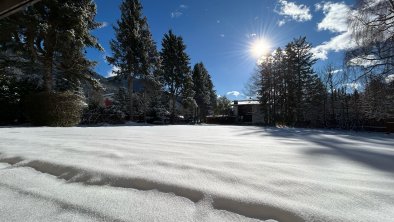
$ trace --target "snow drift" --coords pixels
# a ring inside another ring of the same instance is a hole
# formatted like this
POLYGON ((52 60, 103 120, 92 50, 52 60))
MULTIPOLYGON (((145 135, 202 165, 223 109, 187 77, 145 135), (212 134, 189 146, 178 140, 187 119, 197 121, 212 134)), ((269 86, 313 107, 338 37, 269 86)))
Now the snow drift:
POLYGON ((390 221, 394 216, 394 139, 392 135, 297 129, 286 129, 234 126, 115 126, 111 127, 37 128, 0 128, 0 217, 7 221, 21 221, 29 218, 34 221, 187 221, 257 221, 261 220, 276 221, 390 221))

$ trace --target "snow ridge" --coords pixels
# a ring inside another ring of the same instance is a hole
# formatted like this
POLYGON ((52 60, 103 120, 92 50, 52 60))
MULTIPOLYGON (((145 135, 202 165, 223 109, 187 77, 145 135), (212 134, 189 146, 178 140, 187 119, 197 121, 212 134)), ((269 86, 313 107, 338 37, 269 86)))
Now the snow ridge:
MULTIPOLYGON (((213 208, 219 210, 223 210, 245 216, 246 217, 264 220, 274 219, 280 221, 286 221, 299 222, 304 221, 300 217, 277 207, 250 202, 238 201, 224 196, 214 195, 209 195, 205 194, 201 191, 184 187, 174 184, 167 184, 142 178, 130 177, 119 175, 113 175, 75 167, 52 163, 40 160, 34 160, 30 161, 17 156, 13 157, 2 158, 2 154, 0 152, 0 162, 7 163, 14 167, 29 167, 41 173, 48 174, 64 180, 69 183, 81 183, 85 185, 102 186, 137 189, 142 191, 155 190, 165 193, 173 193, 178 196, 186 198, 196 203, 204 201, 208 199, 213 208)), ((67 208, 76 209, 78 207, 68 206, 67 208)), ((23 192, 30 195, 29 192, 17 190, 23 192)), ((0 183, 1 186, 8 186, 0 183)), ((8 187, 10 190, 15 188, 8 187)))

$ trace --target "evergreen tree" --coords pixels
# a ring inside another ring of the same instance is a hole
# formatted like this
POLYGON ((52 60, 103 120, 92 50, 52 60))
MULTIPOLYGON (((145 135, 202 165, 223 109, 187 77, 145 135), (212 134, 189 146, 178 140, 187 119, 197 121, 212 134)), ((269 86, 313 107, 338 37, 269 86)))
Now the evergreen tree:
POLYGON ((189 56, 185 53, 186 47, 181 36, 176 36, 171 30, 165 34, 162 43, 162 49, 161 53, 162 61, 161 68, 162 66, 162 74, 164 86, 166 90, 170 95, 171 113, 171 123, 173 123, 175 119, 176 113, 176 104, 184 88, 190 74, 189 60, 189 56))
POLYGON ((114 105, 117 109, 125 114, 126 114, 129 109, 128 105, 130 104, 129 99, 130 101, 130 98, 127 93, 126 89, 122 87, 121 86, 115 94, 114 97, 114 101, 116 101, 114 105))
POLYGON ((269 124, 284 123, 293 125, 296 124, 308 124, 319 125, 322 121, 322 109, 321 104, 324 100, 324 87, 319 77, 314 72, 312 67, 315 62, 310 51, 311 47, 309 43, 307 43, 305 38, 299 38, 286 45, 285 51, 279 48, 271 55, 262 60, 258 68, 260 76, 252 78, 258 83, 251 84, 252 88, 257 86, 261 88, 258 93, 266 123, 269 124))
POLYGON ((217 103, 217 95, 215 90, 214 87, 213 83, 211 79, 211 77, 208 73, 208 89, 210 97, 210 103, 208 111, 208 115, 210 115, 214 114, 214 111, 216 107, 217 103))
POLYGON ((326 88, 325 88, 323 83, 319 77, 315 74, 313 74, 308 81, 306 86, 308 94, 306 97, 305 104, 305 121, 309 124, 307 125, 315 127, 319 127, 323 126, 324 120, 324 106, 323 106, 326 93, 326 88))
POLYGON ((325 83, 326 87, 329 91, 329 95, 330 99, 328 103, 329 105, 330 103, 329 109, 330 115, 330 122, 331 124, 335 124, 336 119, 335 110, 335 90, 337 86, 337 85, 334 80, 334 69, 331 65, 327 65, 329 66, 326 69, 325 76, 326 80, 325 83))
POLYGON ((382 121, 380 120, 390 119, 394 118, 394 82, 386 82, 385 79, 380 76, 375 77, 371 77, 368 82, 365 89, 364 98, 362 102, 363 104, 363 110, 365 118, 369 120, 382 121))
POLYGON ((266 125, 267 124, 271 124, 273 123, 272 118, 273 117, 272 112, 272 83, 271 85, 272 73, 273 69, 272 68, 273 60, 271 56, 270 56, 263 60, 263 61, 259 66, 259 72, 261 76, 262 77, 258 79, 260 82, 260 88, 258 93, 259 95, 259 99, 262 105, 262 109, 264 116, 266 125))
MULTIPOLYGON (((44 90, 49 92, 55 90, 70 89, 77 89, 80 85, 80 80, 86 80, 95 83, 93 78, 91 69, 94 63, 85 58, 84 47, 93 47, 101 50, 102 49, 95 37, 90 34, 90 31, 102 25, 94 21, 96 13, 96 4, 91 0, 70 0, 66 2, 58 0, 44 0, 37 3, 23 11, 0 21, 0 27, 6 27, 7 31, 0 34, 0 49, 8 51, 8 55, 19 56, 23 56, 17 61, 24 61, 24 65, 28 65, 37 71, 42 74, 43 86, 44 90), (67 81, 68 87, 58 86, 67 81), (29 62, 25 62, 27 58, 29 62)), ((12 56, 7 58, 9 62, 12 56)))
MULTIPOLYGON (((111 49, 113 53, 112 57, 106 57, 109 63, 118 68, 117 75, 122 78, 127 79, 128 83, 128 92, 130 98, 134 98, 133 80, 137 78, 144 80, 144 88, 146 89, 148 83, 154 80, 154 76, 153 74, 157 68, 159 60, 156 46, 152 38, 146 18, 142 13, 142 6, 139 0, 124 0, 120 7, 121 13, 121 17, 117 22, 117 26, 114 28, 116 37, 110 43, 111 49)), ((132 118, 133 114, 133 99, 130 99, 130 115, 132 118)), ((145 103, 145 92, 143 98, 145 103)))
MULTIPOLYGON (((311 52, 312 46, 307 42, 305 37, 301 37, 294 40, 286 46, 285 50, 287 59, 288 69, 287 73, 288 77, 289 85, 289 94, 294 95, 294 101, 289 108, 293 110, 294 112, 292 116, 291 122, 297 123, 298 122, 304 122, 308 113, 306 112, 308 104, 308 100, 309 94, 312 89, 314 84, 318 84, 315 80, 315 73, 312 67, 316 61, 313 57, 313 53, 311 52)), ((292 101, 289 98, 288 101, 292 101)))
MULTIPOLYGON (((35 94, 41 91, 47 92, 72 90, 79 92, 86 83, 91 84, 95 87, 100 85, 96 79, 92 69, 95 63, 87 59, 84 51, 86 47, 92 47, 100 50, 102 49, 97 40, 90 32, 102 24, 95 22, 96 6, 93 0, 84 0, 80 1, 74 0, 65 1, 55 0, 43 0, 15 14, 0 20, 0 66, 0 79, 5 80, 0 82, 0 88, 4 89, 13 96, 6 98, 14 100, 6 101, 1 98, 1 107, 17 107, 13 112, 6 108, 6 113, 14 113, 18 115, 14 119, 21 120, 22 112, 26 117, 26 112, 32 109, 25 109, 27 100, 23 101, 27 95, 35 94)), ((74 106, 80 101, 67 101, 74 106)), ((48 107, 45 111, 49 111, 53 107, 48 107)), ((80 96, 72 98, 83 98, 80 96)), ((0 108, 0 112, 5 110, 0 108)))
POLYGON ((195 111, 197 107, 197 104, 194 98, 195 94, 195 92, 193 89, 194 83, 191 75, 188 75, 185 80, 185 83, 181 93, 182 99, 182 103, 184 110, 184 112, 183 113, 186 119, 191 119, 195 117, 195 111))
POLYGON ((194 98, 198 106, 199 110, 199 119, 203 119, 208 115, 210 108, 211 103, 211 99, 210 94, 211 94, 210 87, 209 78, 209 74, 205 67, 204 67, 203 63, 198 63, 194 66, 192 74, 194 86, 195 95, 194 98))
POLYGON ((159 81, 157 83, 151 91, 151 95, 150 97, 151 99, 149 104, 148 115, 152 118, 152 122, 156 120, 161 121, 165 119, 168 114, 168 105, 166 97, 162 86, 159 81))
POLYGON ((349 128, 352 129, 353 129, 362 125, 362 111, 361 107, 360 95, 357 89, 354 89, 354 91, 350 98, 350 105, 349 103, 350 109, 350 123, 349 128))

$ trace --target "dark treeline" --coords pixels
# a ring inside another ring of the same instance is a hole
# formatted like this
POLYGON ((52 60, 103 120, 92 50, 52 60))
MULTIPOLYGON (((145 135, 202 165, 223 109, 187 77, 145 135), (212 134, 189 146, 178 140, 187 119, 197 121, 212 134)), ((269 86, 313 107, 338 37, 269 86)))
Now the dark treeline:
POLYGON ((388 126, 392 130, 394 119, 394 77, 393 72, 394 62, 394 37, 392 20, 394 9, 394 5, 389 1, 382 1, 373 4, 369 1, 359 0, 355 11, 349 19, 349 26, 352 31, 352 38, 358 45, 347 51, 343 67, 339 70, 332 65, 328 65, 318 73, 312 68, 316 61, 311 51, 312 47, 307 41, 305 37, 295 39, 283 48, 279 48, 271 55, 264 58, 258 66, 256 72, 252 77, 248 89, 251 95, 256 95, 262 103, 265 123, 270 125, 279 124, 309 127, 334 127, 350 129, 357 129, 361 128, 375 130, 388 126))
POLYGON ((213 114, 216 106, 216 93, 210 75, 201 61, 192 68, 182 37, 174 34, 171 30, 165 34, 161 43, 162 50, 158 51, 150 31, 147 19, 142 13, 142 6, 139 0, 124 0, 120 6, 121 16, 114 27, 115 36, 110 43, 112 54, 105 59, 113 66, 117 81, 126 81, 127 88, 120 84, 115 93, 113 104, 109 107, 103 107, 102 103, 105 87, 103 78, 93 71, 95 63, 86 58, 86 47, 103 50, 97 39, 91 34, 92 30, 99 28, 102 24, 95 21, 96 5, 93 0, 74 1, 43 0, 9 17, 0 20, 0 104, 0 123, 20 123, 28 120, 37 124, 52 125, 72 125, 78 123, 82 117, 92 123, 101 122, 122 122, 128 119, 168 119, 174 123, 178 118, 203 120, 206 115, 213 114), (66 107, 67 103, 80 104, 73 114, 61 116, 75 116, 76 120, 65 124, 51 120, 34 121, 30 111, 36 109, 33 113, 39 113, 43 116, 52 116, 64 110, 58 107, 66 107), (31 107, 27 100, 46 100, 45 108, 31 107), (142 85, 142 90, 133 88, 137 79, 142 85), (62 105, 58 100, 52 98, 62 98, 62 105), (99 116, 107 116, 104 120, 99 116))
POLYGON ((316 61, 310 51, 311 46, 304 37, 288 43, 284 49, 279 48, 271 55, 262 60, 258 67, 256 72, 251 80, 250 94, 257 94, 263 108, 264 122, 269 125, 283 125, 309 127, 335 127, 349 129, 367 128, 371 129, 382 127, 394 117, 394 81, 390 81, 383 75, 365 76, 356 83, 354 82, 349 83, 344 72, 339 72, 330 64, 318 75, 312 67, 316 61), (359 87, 364 86, 361 90, 354 89, 357 83, 359 87))
POLYGON ((123 100, 118 100, 120 107, 128 107, 122 111, 132 118, 135 116, 141 116, 159 119, 169 118, 170 122, 173 123, 181 116, 185 119, 196 121, 203 121, 205 116, 213 113, 216 105, 216 93, 210 75, 202 62, 195 64, 193 71, 190 65, 190 58, 186 51, 186 46, 182 37, 177 35, 171 30, 164 34, 161 44, 162 50, 158 52, 150 31, 146 17, 142 13, 142 6, 139 0, 124 0, 120 8, 121 12, 121 17, 114 28, 116 37, 111 41, 111 48, 114 54, 106 59, 114 66, 118 68, 116 72, 117 78, 123 79, 127 80, 127 89, 128 93, 123 100), (137 93, 133 88, 133 82, 136 78, 142 80, 144 91, 137 93))
MULTIPOLYGON (((115 79, 126 84, 118 84, 114 90, 113 103, 108 107, 103 106, 103 96, 107 91, 105 83, 109 81, 93 71, 95 62, 86 58, 86 48, 103 49, 91 31, 103 25, 95 21, 96 5, 93 0, 43 0, 9 17, 0 20, 0 96, 0 123, 18 123, 29 121, 37 124, 52 125, 74 125, 82 120, 88 123, 107 122, 122 122, 128 119, 145 121, 166 119, 171 122, 182 120, 204 121, 206 116, 214 114, 231 115, 229 100, 223 97, 218 100, 210 74, 203 63, 191 64, 183 38, 170 30, 164 34, 159 51, 150 31, 148 20, 142 13, 142 6, 139 0, 123 0, 120 9, 120 17, 114 27, 115 35, 110 44, 112 54, 105 59, 114 67, 115 79), (139 82, 143 87, 134 88, 135 82, 139 82), (73 117, 71 121, 61 119, 69 116, 73 117), (61 107, 76 107, 71 110, 61 107), (40 117, 51 117, 50 121, 40 117), (38 116, 39 121, 33 121, 38 116)), ((271 125, 280 124, 295 126, 357 128, 369 126, 380 127, 394 119, 394 38, 392 18, 394 14, 394 6, 391 1, 381 1, 372 4, 371 1, 359 0, 354 11, 349 18, 349 26, 357 46, 347 51, 342 72, 338 72, 338 68, 328 64, 325 69, 317 71, 313 68, 316 62, 311 51, 312 47, 305 37, 297 38, 263 59, 259 65, 250 85, 250 90, 261 100, 264 116, 264 122, 271 125)))
POLYGON ((96 62, 86 59, 85 48, 89 47, 103 50, 98 41, 90 32, 94 29, 100 27, 101 23, 95 22, 96 6, 92 0, 71 0, 66 2, 58 0, 38 2, 33 6, 11 16, 0 20, 0 123, 12 123, 25 121, 25 117, 29 117, 30 121, 36 124, 53 125, 73 125, 79 122, 83 104, 81 100, 83 94, 81 86, 87 84, 98 87, 98 83, 92 70, 96 62), (60 120, 68 116, 71 120, 60 120), (63 107, 73 107, 76 109, 67 109, 63 107), (45 116, 50 123, 46 121, 45 116))
POLYGON ((258 77, 255 82, 258 95, 262 105, 266 124, 279 124, 292 125, 296 124, 303 125, 318 125, 322 120, 320 102, 324 97, 324 86, 313 70, 312 67, 315 62, 313 55, 310 51, 311 45, 307 43, 305 38, 299 38, 288 44, 284 50, 278 48, 273 54, 264 59, 258 67, 258 77))

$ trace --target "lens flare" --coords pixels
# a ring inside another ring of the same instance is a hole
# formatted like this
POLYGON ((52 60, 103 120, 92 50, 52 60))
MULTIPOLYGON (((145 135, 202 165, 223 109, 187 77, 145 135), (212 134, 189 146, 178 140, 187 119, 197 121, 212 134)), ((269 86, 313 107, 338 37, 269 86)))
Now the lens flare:
POLYGON ((253 57, 258 59, 262 57, 266 56, 269 54, 272 47, 270 41, 264 38, 257 38, 259 39, 255 39, 250 45, 250 52, 253 57))

